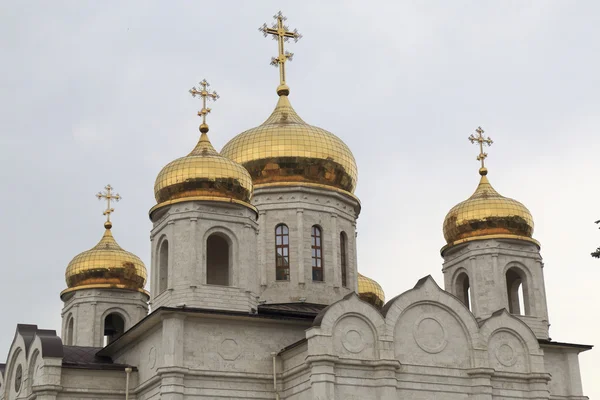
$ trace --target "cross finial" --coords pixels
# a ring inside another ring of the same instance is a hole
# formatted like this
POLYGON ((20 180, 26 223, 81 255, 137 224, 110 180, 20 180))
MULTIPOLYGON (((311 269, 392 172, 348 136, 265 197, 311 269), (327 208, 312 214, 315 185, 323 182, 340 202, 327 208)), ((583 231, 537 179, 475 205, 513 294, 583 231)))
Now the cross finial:
POLYGON ((114 212, 114 208, 111 207, 111 201, 113 200, 117 202, 123 198, 118 194, 112 194, 113 189, 110 184, 105 187, 105 192, 97 192, 96 197, 100 200, 105 199, 107 202, 107 207, 103 214, 108 218, 104 225, 106 229, 111 229, 112 225, 110 218, 110 214, 114 212))
POLYGON ((198 112, 198 116, 202 116, 202 123, 200 126, 200 131, 203 133, 207 133, 209 129, 206 123, 206 115, 211 112, 211 109, 206 107, 206 103, 207 99, 209 100, 216 101, 220 97, 214 89, 211 93, 210 90, 210 84, 204 78, 199 84, 198 88, 194 87, 188 91, 194 97, 199 96, 202 100, 202 109, 198 112))
POLYGON ((283 24, 287 19, 280 10, 276 15, 273 16, 276 22, 269 28, 265 22, 258 30, 263 33, 265 37, 271 34, 273 39, 278 41, 278 57, 272 57, 271 61, 271 65, 279 67, 280 79, 280 84, 276 92, 280 95, 289 95, 289 88, 286 84, 285 65, 286 61, 292 61, 294 54, 284 50, 284 43, 291 39, 292 39, 296 42, 303 37, 296 29, 290 32, 288 26, 283 24))
POLYGON ((476 159, 481 162, 481 167, 479 171, 482 176, 487 175, 487 170, 485 167, 484 161, 487 157, 487 153, 484 152, 484 145, 491 146, 493 143, 492 139, 488 137, 487 138, 483 136, 484 130, 479 126, 475 131, 478 135, 470 134, 469 140, 473 143, 478 143, 480 148, 480 152, 476 159))

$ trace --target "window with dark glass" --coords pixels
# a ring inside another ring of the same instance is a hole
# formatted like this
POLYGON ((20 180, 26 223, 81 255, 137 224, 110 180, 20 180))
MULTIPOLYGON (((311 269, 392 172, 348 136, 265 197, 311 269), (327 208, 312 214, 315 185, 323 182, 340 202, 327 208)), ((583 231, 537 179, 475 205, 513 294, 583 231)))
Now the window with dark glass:
POLYGON ((322 245, 322 234, 321 229, 317 226, 313 226, 311 229, 311 233, 312 243, 311 247, 312 255, 312 277, 313 281, 324 281, 323 270, 322 245))
POLYGON ((289 230, 287 226, 283 224, 277 226, 275 231, 276 245, 276 280, 289 280, 290 273, 289 262, 289 230))
POLYGON ((341 232, 340 237, 340 242, 341 264, 341 278, 343 287, 347 287, 347 238, 345 232, 341 232))

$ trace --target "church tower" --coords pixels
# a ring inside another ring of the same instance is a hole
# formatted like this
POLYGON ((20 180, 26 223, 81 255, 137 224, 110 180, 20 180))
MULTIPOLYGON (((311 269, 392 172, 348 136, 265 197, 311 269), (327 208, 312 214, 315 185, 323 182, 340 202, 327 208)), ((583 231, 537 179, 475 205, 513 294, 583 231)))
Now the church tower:
POLYGON ((115 240, 112 234, 112 223, 109 217, 114 210, 111 206, 111 201, 119 201, 122 197, 112 192, 112 187, 108 184, 104 193, 98 193, 97 198, 107 200, 105 231, 99 243, 91 249, 81 253, 72 259, 67 268, 66 273, 67 288, 60 294, 64 305, 62 312, 62 339, 64 345, 101 347, 111 342, 146 316, 148 312, 148 294, 144 289, 147 275, 146 268, 140 259, 135 255, 122 249, 115 240))
POLYGON ((280 13, 274 16, 275 22, 270 28, 265 23, 260 30, 266 37, 271 36, 278 41, 279 56, 272 58, 272 64, 279 69, 278 101, 272 114, 260 125, 238 135, 226 144, 220 154, 243 165, 249 172, 254 184, 253 204, 258 211, 260 228, 258 238, 257 271, 261 303, 302 303, 329 304, 357 290, 356 245, 356 220, 360 211, 360 202, 353 193, 357 182, 357 165, 350 149, 340 138, 321 128, 307 124, 296 112, 289 101, 290 88, 286 83, 285 66, 293 54, 284 50, 284 45, 290 38, 296 41, 302 37, 296 30, 291 31, 284 25, 285 17, 280 13))
POLYGON ((206 115, 211 111, 206 102, 220 98, 215 91, 210 91, 208 82, 204 79, 198 88, 192 88, 189 93, 202 99, 202 108, 197 114, 203 118, 200 127, 201 136, 196 146, 188 155, 175 160, 164 167, 157 176, 154 190, 157 203, 150 211, 150 218, 153 223, 151 235, 152 263, 152 308, 167 307, 191 307, 251 312, 257 308, 258 282, 256 275, 257 208, 250 204, 253 188, 251 177, 243 166, 219 154, 212 145, 207 135, 209 128, 206 122, 206 115))
POLYGON ((540 254, 540 244, 532 237, 534 225, 532 215, 524 205, 515 200, 501 196, 491 185, 487 177, 488 171, 484 164, 487 155, 483 150, 483 145, 492 145, 492 140, 483 136, 484 131, 478 127, 476 135, 470 135, 470 141, 479 145, 480 153, 477 158, 481 163, 479 185, 471 197, 452 208, 445 218, 443 229, 447 244, 441 249, 441 254, 444 259, 443 270, 446 290, 459 298, 478 319, 486 319, 496 311, 506 309, 526 323, 539 339, 549 339, 549 325, 544 280, 542 258, 540 254))

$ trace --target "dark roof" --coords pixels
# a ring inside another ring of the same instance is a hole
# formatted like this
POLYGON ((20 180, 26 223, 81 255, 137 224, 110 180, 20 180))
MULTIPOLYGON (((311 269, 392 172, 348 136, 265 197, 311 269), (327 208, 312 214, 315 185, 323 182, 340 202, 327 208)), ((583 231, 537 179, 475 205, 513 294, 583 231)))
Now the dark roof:
POLYGON ((64 354, 62 364, 65 367, 74 368, 91 369, 114 370, 123 370, 127 367, 131 367, 129 365, 121 364, 115 364, 110 357, 104 356, 98 356, 97 353, 103 348, 99 347, 69 346, 63 346, 64 354))
POLYGON ((307 303, 282 303, 278 304, 263 304, 258 306, 258 315, 269 315, 292 316, 300 317, 315 318, 323 309, 327 307, 326 305, 307 303))
POLYGON ((582 350, 580 351, 585 351, 589 350, 593 348, 593 345, 589 345, 579 344, 561 342, 557 342, 550 340, 538 339, 539 344, 544 346, 565 347, 576 348, 582 350))
POLYGON ((3 377, 5 372, 6 364, 0 364, 0 376, 2 376, 3 377))

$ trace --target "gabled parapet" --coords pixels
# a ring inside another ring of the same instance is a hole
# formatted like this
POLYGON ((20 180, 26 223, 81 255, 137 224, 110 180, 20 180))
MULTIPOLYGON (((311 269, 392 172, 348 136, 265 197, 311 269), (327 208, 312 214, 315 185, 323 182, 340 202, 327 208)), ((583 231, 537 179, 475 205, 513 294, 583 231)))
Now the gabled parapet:
MULTIPOLYGON (((418 281, 414 287, 391 300, 380 311, 352 294, 322 310, 306 334, 307 342, 283 351, 283 358, 288 364, 302 356, 298 352, 303 353, 311 382, 312 398, 323 398, 353 396, 361 398, 396 399, 398 395, 409 397, 426 392, 454 391, 463 394, 466 386, 474 395, 491 393, 511 381, 510 394, 518 398, 535 394, 536 398, 547 398, 550 392, 548 384, 551 378, 544 365, 544 354, 532 329, 520 319, 504 309, 494 312, 489 318, 479 321, 457 297, 441 289, 430 275, 418 281), (360 388, 352 387, 350 377, 361 380, 361 386, 372 391, 362 394, 360 388), (332 379, 342 373, 345 380, 332 379), (438 376, 432 383, 431 376, 438 376)), ((294 361, 294 370, 301 369, 294 361)))

